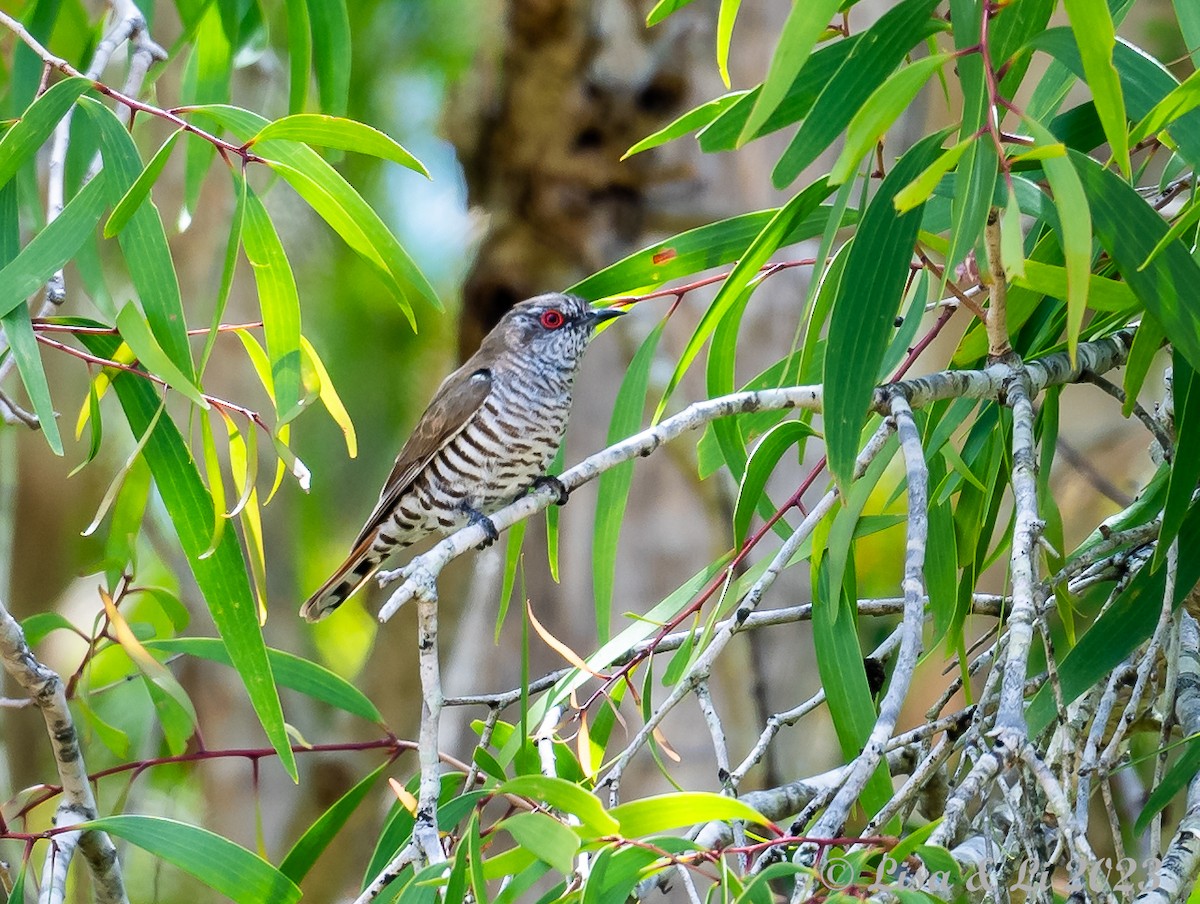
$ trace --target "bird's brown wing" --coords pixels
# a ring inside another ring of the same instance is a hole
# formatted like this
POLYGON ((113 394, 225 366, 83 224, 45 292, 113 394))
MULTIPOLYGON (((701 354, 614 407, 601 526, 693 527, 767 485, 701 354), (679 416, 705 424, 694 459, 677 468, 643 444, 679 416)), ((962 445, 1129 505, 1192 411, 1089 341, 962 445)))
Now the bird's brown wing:
POLYGON ((357 548, 384 523, 399 499, 408 489, 415 478, 438 451, 460 433, 484 402, 492 388, 492 372, 486 368, 470 369, 465 365, 445 379, 397 458, 392 471, 381 492, 379 501, 353 545, 357 548))

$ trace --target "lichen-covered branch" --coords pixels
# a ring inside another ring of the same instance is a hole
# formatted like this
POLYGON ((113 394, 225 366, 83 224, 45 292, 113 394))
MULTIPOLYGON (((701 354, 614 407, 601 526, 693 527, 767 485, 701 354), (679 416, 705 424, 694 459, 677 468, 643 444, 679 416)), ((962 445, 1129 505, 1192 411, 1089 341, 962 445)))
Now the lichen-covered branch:
MULTIPOLYGON (((42 712, 53 750, 62 788, 62 800, 52 821, 57 828, 92 821, 99 815, 61 678, 37 659, 26 642, 20 626, 4 606, 0 603, 0 659, 6 672, 15 680, 42 712)), ((106 833, 94 830, 56 833, 45 861, 41 904, 58 904, 65 900, 67 870, 76 846, 89 866, 99 904, 128 904, 122 873, 115 847, 106 833)))

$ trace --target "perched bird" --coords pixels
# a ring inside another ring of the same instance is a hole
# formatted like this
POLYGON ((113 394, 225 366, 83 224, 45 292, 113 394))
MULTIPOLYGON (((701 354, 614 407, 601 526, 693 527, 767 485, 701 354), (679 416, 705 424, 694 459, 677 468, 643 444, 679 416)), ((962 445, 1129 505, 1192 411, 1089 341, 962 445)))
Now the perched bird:
POLYGON ((343 564, 304 604, 299 613, 310 622, 325 617, 369 580, 392 551, 404 548, 433 533, 448 534, 469 523, 482 523, 492 542, 498 535, 488 516, 543 481, 557 486, 560 504, 566 495, 558 481, 544 475, 561 442, 567 424, 573 384, 584 352, 598 324, 625 312, 614 308, 593 308, 581 298, 552 292, 521 302, 508 311, 483 341, 476 354, 444 380, 400 453, 376 504, 343 564))

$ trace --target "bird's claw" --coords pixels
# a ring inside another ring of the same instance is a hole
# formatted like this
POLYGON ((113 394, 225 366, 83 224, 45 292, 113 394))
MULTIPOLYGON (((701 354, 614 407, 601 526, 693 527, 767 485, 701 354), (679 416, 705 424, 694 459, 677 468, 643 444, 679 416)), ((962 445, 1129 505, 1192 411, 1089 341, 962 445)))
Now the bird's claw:
POLYGON ((469 519, 469 523, 480 526, 484 529, 486 536, 485 540, 478 544, 476 548, 482 550, 491 546, 499 537, 499 533, 491 519, 477 510, 468 508, 467 513, 469 519))
POLYGON ((531 489, 535 491, 544 488, 548 488, 552 490, 555 496, 554 503, 559 506, 565 505, 569 497, 569 491, 558 477, 553 475, 543 475, 536 478, 533 482, 531 489))

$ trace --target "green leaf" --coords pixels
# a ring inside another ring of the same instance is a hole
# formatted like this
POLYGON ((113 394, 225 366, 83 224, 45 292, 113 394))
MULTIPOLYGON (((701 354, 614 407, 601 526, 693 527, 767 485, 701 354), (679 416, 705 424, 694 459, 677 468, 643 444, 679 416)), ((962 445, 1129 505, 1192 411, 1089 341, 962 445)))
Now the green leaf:
POLYGON ((1113 259, 1125 280, 1141 302, 1164 329, 1168 338, 1186 357, 1194 369, 1200 369, 1200 315, 1188 301, 1193 286, 1200 285, 1200 268, 1180 242, 1171 243, 1144 269, 1140 269, 1168 228, 1162 218, 1123 179, 1082 154, 1071 150, 1070 156, 1085 192, 1091 211, 1095 235, 1113 259))
POLYGON ((358 782, 328 808, 304 833, 291 848, 279 866, 279 872, 294 883, 300 883, 314 865, 317 859, 326 849, 374 787, 380 777, 390 764, 384 763, 358 782))
POLYGON ((1187 0, 1173 0, 1173 6, 1185 43, 1194 65, 1200 67, 1200 8, 1187 0))
POLYGON ((57 612, 40 612, 22 619, 20 623, 27 643, 30 647, 34 647, 54 630, 66 630, 78 635, 78 630, 69 619, 57 612))
POLYGON ((307 103, 312 55, 312 38, 306 0, 285 0, 289 72, 289 98, 288 107, 289 113, 299 113, 303 111, 307 103))
POLYGON ((298 113, 273 121, 247 142, 252 147, 255 143, 272 139, 298 141, 306 144, 357 152, 393 161, 429 178, 429 172, 419 160, 388 135, 368 125, 349 119, 318 114, 298 113))
POLYGON ((258 290, 265 339, 270 362, 275 405, 278 413, 277 429, 298 415, 301 397, 300 304, 295 279, 281 242, 265 208, 253 190, 247 189, 243 242, 244 251, 252 269, 258 290))
POLYGON ((0 142, 0 186, 5 185, 36 153, 45 143, 57 125, 80 97, 92 84, 90 80, 80 77, 72 77, 54 84, 33 101, 14 125, 5 132, 0 142))
POLYGON ((899 213, 905 213, 927 201, 947 172, 955 166, 967 150, 979 139, 972 135, 945 150, 911 182, 895 194, 895 207, 899 213))
POLYGON ((794 197, 776 213, 749 245, 728 277, 698 324, 681 355, 675 370, 664 391, 655 414, 655 421, 661 416, 667 402, 705 343, 721 321, 729 314, 767 261, 788 239, 796 226, 807 218, 833 190, 822 178, 794 197))
POLYGON ((753 512, 765 501, 771 507, 765 495, 766 482, 774 472, 779 460, 787 449, 794 445, 799 447, 802 461, 805 440, 810 436, 816 435, 816 431, 807 423, 795 420, 789 420, 775 426, 763 436, 751 454, 737 496, 734 514, 734 545, 740 548, 748 533, 753 512))
MULTIPOLYGON (((1152 633, 1162 610, 1165 591, 1165 568, 1152 569, 1144 567, 1083 635, 1060 662, 1058 667, 1063 702, 1069 704, 1081 694, 1102 680, 1152 633)), ((1194 506, 1187 514, 1179 532, 1179 568, 1172 605, 1177 606, 1200 579, 1200 506, 1194 506)), ((1027 719, 1031 734, 1041 732, 1059 712, 1054 690, 1048 685, 1040 689, 1027 708, 1027 719)))
POLYGON ((809 0, 809 2, 794 2, 785 22, 760 93, 738 140, 739 146, 750 140, 780 104, 811 54, 814 47, 840 7, 840 0, 809 0))
MULTIPOLYGON (((272 163, 284 165, 275 167, 280 174, 346 242, 350 247, 378 271, 401 305, 406 317, 413 321, 411 301, 420 298, 439 310, 442 306, 436 292, 379 216, 341 175, 312 149, 292 142, 271 141, 258 144, 257 153, 272 163)), ((268 120, 252 112, 228 105, 211 105, 194 109, 215 119, 242 141, 248 140, 269 124, 268 120)))
MULTIPOLYGON (((186 329, 186 321, 177 277, 161 219, 153 202, 142 204, 130 217, 119 238, 129 271, 151 330, 163 351, 189 381, 195 375, 186 329)), ((142 171, 141 159, 130 135, 123 124, 109 108, 89 98, 82 98, 79 102, 99 131, 110 201, 114 206, 127 193, 142 171)))
POLYGON ((1126 397, 1122 407, 1122 415, 1127 418, 1132 414, 1140 392, 1154 360, 1162 346, 1165 338, 1164 331, 1152 315, 1145 313, 1142 318, 1135 335, 1126 363, 1123 387, 1126 397))
MULTIPOLYGON (((156 389, 142 378, 123 372, 115 375, 113 384, 135 437, 148 433, 144 454, 183 550, 234 665, 247 688, 248 695, 269 740, 288 774, 295 779, 297 772, 274 679, 263 640, 245 561, 235 533, 227 530, 210 555, 201 558, 210 545, 213 532, 213 503, 182 435, 169 417, 159 417, 150 428, 161 406, 156 389)), ((111 359, 121 341, 117 336, 86 333, 79 338, 92 353, 111 359)))
POLYGON ((307 0, 308 13, 311 24, 312 46, 321 107, 324 112, 337 116, 343 116, 347 109, 350 81, 351 40, 349 17, 345 0, 307 0))
MULTIPOLYGON (((1070 159, 1050 155, 1041 162, 1051 186, 1059 216, 1061 241, 1066 263, 1067 283, 1067 337, 1070 356, 1074 360, 1087 302, 1092 256, 1092 224, 1088 201, 1075 168, 1070 159)), ((1051 145, 1055 143, 1052 135, 1036 122, 1026 119, 1026 124, 1032 131, 1037 142, 1042 145, 1051 145)))
POLYGON ((1172 799, 1185 788, 1200 770, 1200 735, 1192 735, 1185 739, 1186 748, 1157 784, 1151 789, 1144 806, 1137 818, 1134 828, 1136 834, 1141 835, 1146 829, 1153 817, 1171 803, 1172 799))
MULTIPOLYGON (((1089 273, 1087 283, 1087 307, 1101 311, 1132 311, 1140 308, 1140 302, 1127 284, 1102 276, 1089 273)), ((1025 275, 1014 278, 1013 284, 1055 298, 1066 299, 1069 290, 1068 283, 1069 275, 1065 268, 1030 260, 1025 262, 1025 275)))
POLYGON ((160 148, 115 207, 104 226, 104 237, 110 238, 118 234, 149 195, 152 187, 161 174, 182 132, 181 128, 173 133, 160 148))
POLYGON ((1163 129, 1167 125, 1183 116, 1200 105, 1200 73, 1194 72, 1183 82, 1173 89, 1146 114, 1129 135, 1129 144, 1134 145, 1163 129))
MULTIPOLYGON (((660 285, 671 280, 691 275, 705 269, 738 260, 772 220, 779 216, 781 209, 770 209, 741 215, 687 231, 650 246, 600 270, 571 287, 568 291, 593 301, 660 285)), ((778 244, 782 247, 822 234, 829 217, 830 209, 823 205, 800 221, 778 244)), ((854 213, 848 213, 844 226, 854 223, 854 213)))
POLYGON ((287 904, 300 900, 300 889, 284 875, 258 856, 219 835, 204 829, 161 817, 134 815, 117 815, 102 818, 83 824, 90 828, 118 836, 187 872, 209 887, 239 904, 287 904))
POLYGON ((1191 503, 1192 496, 1200 479, 1200 377, 1176 349, 1173 355, 1173 395, 1177 437, 1162 515, 1162 523, 1152 565, 1157 568, 1165 562, 1171 544, 1177 536, 1191 503))
POLYGON ((705 103, 687 112, 662 129, 658 130, 635 144, 622 156, 622 160, 665 143, 708 125, 748 93, 743 91, 729 94, 705 103))
POLYGON ((1114 158, 1126 178, 1130 177, 1131 167, 1125 105, 1120 79, 1113 63, 1114 47, 1116 43, 1115 29, 1106 0, 1063 0, 1078 46, 1084 72, 1114 158))
MULTIPOLYGON (((828 558, 814 559, 812 584, 814 588, 813 631, 818 670, 826 693, 827 704, 843 754, 849 758, 859 756, 877 718, 863 663, 863 655, 857 632, 857 614, 846 587, 831 585, 828 558)), ((881 763, 862 793, 862 802, 869 812, 874 813, 891 797, 891 784, 885 763, 881 763)), ((814 550, 823 546, 823 537, 814 536, 814 550)), ((854 568, 845 569, 846 580, 853 581, 854 568)))
POLYGON ((619 822, 621 835, 628 838, 639 838, 677 828, 715 820, 741 820, 760 825, 770 824, 768 820, 747 804, 735 798, 708 792, 681 792, 651 797, 622 804, 609 810, 609 815, 619 822))
POLYGON ((920 224, 920 208, 897 215, 894 202, 895 193, 924 169, 937 151, 945 133, 940 132, 919 142, 898 161, 884 180, 867 209, 853 243, 830 318, 827 347, 833 351, 825 356, 823 417, 830 471, 841 486, 848 488, 859 446, 859 437, 870 402, 878 370, 910 272, 909 267, 920 224))
POLYGON ((561 811, 576 816, 583 827, 596 836, 616 834, 620 828, 618 821, 606 811, 597 797, 577 785, 560 778, 541 775, 523 775, 505 782, 492 792, 497 795, 511 794, 536 800, 561 811))
POLYGON ((162 378, 168 385, 205 410, 209 409, 209 404, 194 383, 178 369, 159 345, 145 320, 132 302, 127 302, 117 315, 117 326, 122 338, 146 370, 162 378))
POLYGON ((728 62, 731 39, 737 15, 741 4, 741 0, 721 0, 718 16, 717 31, 716 59, 719 73, 726 88, 730 88, 730 79, 728 69, 728 62))
MULTIPOLYGON (((790 184, 834 141, 872 94, 901 63, 907 53, 930 33, 932 11, 940 0, 905 0, 885 13, 868 29, 824 88, 802 125, 784 152, 772 173, 773 183, 778 189, 790 184)), ((807 4, 796 4, 795 10, 807 4)))
POLYGON ((861 160, 866 156, 901 114, 911 103, 933 74, 952 58, 952 54, 944 53, 920 59, 902 68, 876 89, 850 120, 845 145, 829 176, 830 184, 840 184, 853 177, 861 160))
MULTIPOLYGON (((369 699, 352 684, 321 665, 288 652, 268 647, 266 651, 272 674, 279 684, 377 724, 384 724, 383 716, 369 699)), ((226 665, 233 665, 226 645, 216 638, 182 637, 151 640, 144 643, 148 649, 174 653, 182 653, 226 665)))
MULTIPOLYGON (((62 442, 28 306, 18 305, 3 316, 0 321, 21 378, 47 442, 53 452, 60 456, 64 455, 62 442)), ((10 182, 0 187, 0 267, 7 265, 19 254, 19 214, 16 182, 10 182)))
POLYGON ((0 270, 0 316, 5 315, 24 305, 29 296, 41 290, 49 279, 69 262, 92 235, 104 209, 107 179, 103 171, 66 204, 62 213, 31 239, 15 258, 0 270))
POLYGON ((581 845, 581 838, 565 826, 545 813, 523 812, 507 818, 498 825, 507 831, 520 846, 564 875, 573 872, 573 860, 581 845))
MULTIPOLYGON (((603 642, 608 639, 611 627, 611 612, 619 539, 634 472, 634 462, 629 461, 602 473, 598 482, 595 523, 592 545, 592 567, 594 604, 598 641, 603 642)), ((649 333, 627 368, 616 397, 606 443, 610 445, 633 434, 642 424, 651 368, 659 342, 666 324, 665 318, 649 333)))
POLYGON ((664 20, 674 12, 694 1, 692 0, 659 0, 647 15, 646 23, 647 27, 651 27, 664 20))

